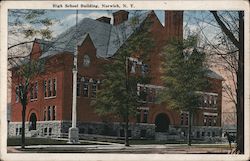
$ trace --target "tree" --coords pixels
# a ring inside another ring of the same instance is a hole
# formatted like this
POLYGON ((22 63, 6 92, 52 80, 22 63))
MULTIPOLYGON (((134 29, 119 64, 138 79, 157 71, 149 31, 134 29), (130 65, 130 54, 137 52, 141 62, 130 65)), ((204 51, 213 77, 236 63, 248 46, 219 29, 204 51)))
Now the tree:
POLYGON ((197 36, 190 36, 186 39, 182 40, 171 40, 163 53, 163 62, 162 66, 163 74, 162 79, 165 87, 161 93, 160 100, 166 103, 168 107, 180 111, 188 111, 189 115, 188 132, 188 145, 191 145, 191 128, 193 120, 193 116, 200 104, 200 92, 205 91, 208 86, 208 82, 205 76, 207 70, 205 64, 205 60, 206 58, 204 53, 198 49, 197 44, 197 36))
POLYGON ((147 77, 142 77, 134 75, 130 75, 129 66, 130 62, 129 57, 136 57, 142 61, 147 61, 147 57, 153 46, 153 43, 150 36, 150 32, 147 31, 151 23, 147 18, 143 23, 143 24, 138 26, 138 18, 136 14, 130 21, 130 24, 134 31, 134 33, 128 38, 125 34, 125 30, 124 32, 122 41, 120 38, 118 43, 122 44, 121 47, 115 55, 109 60, 111 62, 104 66, 103 79, 100 90, 97 93, 97 99, 91 103, 96 107, 96 112, 100 115, 109 115, 113 114, 116 119, 120 119, 125 125, 124 132, 125 130, 125 146, 129 146, 128 133, 129 122, 129 118, 134 116, 136 114, 137 108, 140 104, 140 100, 137 94, 137 83, 144 83, 148 82, 149 78, 147 77))
POLYGON ((16 90, 16 94, 19 99, 22 106, 22 138, 21 147, 24 148, 25 148, 25 121, 26 111, 26 107, 28 103, 28 93, 33 89, 34 85, 34 83, 32 83, 33 79, 43 72, 44 66, 44 61, 40 60, 38 61, 30 60, 27 62, 23 62, 20 66, 14 67, 10 70, 12 70, 13 82, 17 86, 16 90))
POLYGON ((30 54, 31 44, 36 42, 35 41, 34 37, 39 37, 42 39, 46 39, 48 40, 52 38, 52 31, 50 28, 56 21, 56 19, 52 19, 45 16, 47 12, 46 10, 20 10, 12 9, 14 10, 9 10, 8 15, 9 16, 8 21, 8 60, 9 70, 13 72, 8 74, 9 79, 11 80, 7 82, 17 85, 16 94, 22 106, 22 148, 25 148, 25 124, 26 108, 28 104, 28 100, 29 93, 34 87, 33 79, 43 72, 44 68, 44 60, 30 60, 30 54))
POLYGON ((236 75, 237 79, 236 88, 236 104, 237 124, 237 140, 236 138, 237 145, 236 149, 241 153, 244 153, 244 11, 238 11, 238 19, 237 17, 238 24, 237 22, 238 27, 236 29, 232 30, 228 24, 228 19, 224 19, 226 18, 220 16, 217 11, 211 11, 211 12, 222 31, 226 36, 238 50, 238 52, 234 53, 238 60, 236 65, 237 65, 236 75))

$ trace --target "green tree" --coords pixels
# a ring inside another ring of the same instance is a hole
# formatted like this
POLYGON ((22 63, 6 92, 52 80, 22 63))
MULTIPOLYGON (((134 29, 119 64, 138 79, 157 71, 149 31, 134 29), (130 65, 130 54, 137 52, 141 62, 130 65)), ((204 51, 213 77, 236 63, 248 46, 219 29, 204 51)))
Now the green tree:
POLYGON ((34 86, 32 82, 34 78, 35 78, 44 71, 44 61, 42 60, 36 61, 30 60, 32 61, 24 62, 19 66, 14 67, 10 70, 12 70, 12 75, 13 79, 12 80, 15 85, 17 85, 16 95, 17 95, 19 99, 22 106, 22 126, 21 143, 21 147, 24 148, 25 148, 25 121, 26 111, 26 107, 28 103, 28 94, 29 92, 33 87, 34 86))
POLYGON ((193 117, 200 102, 200 92, 204 91, 207 87, 208 82, 205 76, 206 72, 205 63, 205 54, 198 49, 197 44, 197 36, 189 36, 188 38, 182 41, 178 40, 173 40, 167 45, 165 50, 163 54, 164 59, 162 64, 163 74, 162 79, 165 87, 161 93, 160 98, 161 101, 166 102, 167 106, 173 109, 180 111, 189 111, 188 136, 188 145, 191 145, 191 128, 193 120, 193 117))
POLYGON ((128 38, 129 39, 125 38, 126 41, 122 43, 121 47, 115 55, 109 60, 111 62, 104 66, 103 71, 103 79, 100 90, 97 93, 97 99, 92 102, 96 109, 97 114, 104 116, 111 115, 118 119, 126 125, 124 125, 125 137, 125 146, 129 146, 128 132, 129 122, 129 118, 135 116, 137 108, 140 104, 140 100, 137 94, 137 83, 147 83, 150 78, 146 76, 142 77, 143 76, 130 75, 129 64, 130 63, 129 58, 134 54, 139 54, 140 60, 144 62, 148 60, 148 53, 152 50, 153 44, 150 34, 148 31, 148 29, 151 24, 150 20, 146 19, 142 24, 138 26, 138 18, 139 17, 135 16, 130 20, 130 24, 135 32, 128 38))

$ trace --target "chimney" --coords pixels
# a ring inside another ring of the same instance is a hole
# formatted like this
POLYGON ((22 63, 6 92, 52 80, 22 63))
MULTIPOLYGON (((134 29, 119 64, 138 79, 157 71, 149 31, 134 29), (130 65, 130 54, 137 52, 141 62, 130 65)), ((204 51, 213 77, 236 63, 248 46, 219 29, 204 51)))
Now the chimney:
POLYGON ((183 39, 183 11, 165 11, 165 30, 167 38, 168 39, 174 38, 174 37, 179 39, 183 39))
POLYGON ((109 24, 110 24, 111 18, 103 16, 95 20, 101 21, 99 22, 103 22, 109 24))
POLYGON ((114 25, 118 25, 128 20, 128 14, 130 13, 124 10, 120 10, 118 11, 113 13, 114 21, 113 25, 114 23, 114 25))

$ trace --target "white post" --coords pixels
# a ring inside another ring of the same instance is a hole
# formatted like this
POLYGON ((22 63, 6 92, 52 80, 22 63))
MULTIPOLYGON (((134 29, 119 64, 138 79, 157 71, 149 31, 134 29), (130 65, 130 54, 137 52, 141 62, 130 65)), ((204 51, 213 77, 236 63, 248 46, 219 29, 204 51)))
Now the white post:
POLYGON ((73 74, 73 92, 72 96, 73 94, 72 101, 72 126, 69 130, 69 142, 67 142, 72 144, 77 143, 79 143, 79 139, 78 128, 76 127, 77 117, 76 106, 77 108, 76 104, 77 98, 76 94, 77 96, 77 54, 78 56, 77 51, 77 47, 76 47, 74 55, 74 66, 72 70, 73 74))

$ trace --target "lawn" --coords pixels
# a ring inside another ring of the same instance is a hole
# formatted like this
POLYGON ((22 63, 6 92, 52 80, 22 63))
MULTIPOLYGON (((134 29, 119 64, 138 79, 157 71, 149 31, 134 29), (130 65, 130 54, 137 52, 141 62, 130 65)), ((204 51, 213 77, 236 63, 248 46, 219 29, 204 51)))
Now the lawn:
MULTIPOLYGON (((27 137, 26 139, 25 137, 25 144, 28 145, 68 145, 67 140, 58 140, 50 138, 31 138, 27 137)), ((21 138, 19 137, 14 137, 12 138, 8 138, 7 141, 7 146, 21 146, 21 138)), ((95 143, 84 142, 80 142, 81 145, 94 145, 95 143)))

